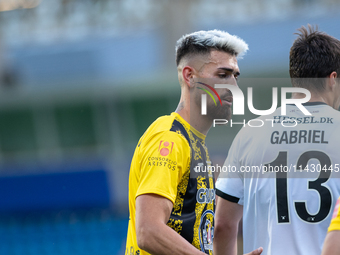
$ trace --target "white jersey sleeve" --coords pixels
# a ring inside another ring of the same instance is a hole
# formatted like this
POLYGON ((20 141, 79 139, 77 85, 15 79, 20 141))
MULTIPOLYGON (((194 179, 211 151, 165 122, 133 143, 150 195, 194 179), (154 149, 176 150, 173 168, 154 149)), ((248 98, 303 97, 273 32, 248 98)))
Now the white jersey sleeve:
POLYGON ((243 179, 243 175, 240 171, 240 162, 237 157, 239 154, 239 147, 240 143, 238 138, 240 133, 239 133, 234 140, 230 149, 226 160, 222 169, 224 170, 220 174, 216 183, 216 194, 226 200, 243 205, 244 192, 243 179))

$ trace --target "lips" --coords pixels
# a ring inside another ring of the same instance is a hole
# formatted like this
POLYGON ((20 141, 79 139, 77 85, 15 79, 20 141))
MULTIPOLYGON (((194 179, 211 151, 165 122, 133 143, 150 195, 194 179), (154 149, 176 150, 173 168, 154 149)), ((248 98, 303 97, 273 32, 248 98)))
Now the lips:
POLYGON ((223 101, 230 105, 232 105, 233 100, 233 96, 228 96, 221 98, 222 100, 223 101))

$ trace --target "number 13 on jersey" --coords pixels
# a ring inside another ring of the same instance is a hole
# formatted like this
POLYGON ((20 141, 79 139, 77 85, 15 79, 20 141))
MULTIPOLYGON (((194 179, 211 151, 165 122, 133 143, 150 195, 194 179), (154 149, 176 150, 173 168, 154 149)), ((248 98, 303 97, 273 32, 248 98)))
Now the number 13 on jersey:
MULTIPOLYGON (((315 180, 308 181, 308 190, 314 190, 319 193, 320 199, 320 205, 317 213, 312 215, 307 211, 307 202, 294 202, 295 211, 300 219, 309 223, 317 223, 322 221, 329 215, 332 204, 332 196, 330 191, 327 187, 322 185, 324 183, 330 178, 331 172, 331 161, 328 155, 321 151, 306 151, 298 159, 296 164, 301 169, 305 169, 310 159, 315 159, 319 161, 321 166, 326 166, 320 173, 317 179, 315 180)), ((288 197, 287 172, 276 172, 276 191, 277 215, 278 223, 290 223, 288 197)), ((274 167, 287 166, 287 151, 281 151, 273 162, 266 164, 267 169, 269 165, 274 167)), ((305 181, 302 178, 301 181, 305 181)))

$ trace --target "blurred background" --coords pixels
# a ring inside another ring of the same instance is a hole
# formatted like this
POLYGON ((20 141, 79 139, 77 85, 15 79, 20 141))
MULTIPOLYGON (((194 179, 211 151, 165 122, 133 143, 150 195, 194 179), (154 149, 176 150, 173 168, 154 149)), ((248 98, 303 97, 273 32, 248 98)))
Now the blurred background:
MULTIPOLYGON (((172 0, 0 0, 0 254, 51 255, 124 254, 128 217, 128 178, 130 161, 137 142, 145 130, 158 116, 168 114, 176 109, 180 94, 175 63, 175 42, 184 34, 203 29, 223 29, 242 38, 249 44, 250 51, 239 63, 241 77, 254 78, 282 78, 283 83, 277 86, 289 86, 288 65, 289 49, 295 37, 293 33, 302 25, 317 24, 321 30, 340 39, 340 1, 332 0, 172 0)), ((233 137, 239 128, 217 127, 210 130, 207 141, 211 157, 215 163, 223 164, 233 137)), ((268 109, 272 104, 262 99, 271 97, 271 91, 265 84, 257 84, 254 90, 254 106, 259 109, 268 109)))

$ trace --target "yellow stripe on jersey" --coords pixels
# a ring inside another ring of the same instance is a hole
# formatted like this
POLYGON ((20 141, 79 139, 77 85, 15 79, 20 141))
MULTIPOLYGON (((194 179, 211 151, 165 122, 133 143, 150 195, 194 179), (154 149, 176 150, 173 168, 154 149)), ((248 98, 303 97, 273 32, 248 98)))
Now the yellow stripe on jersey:
POLYGON ((336 204, 333 215, 330 226, 329 225, 328 232, 336 230, 340 230, 340 197, 339 197, 336 204))

